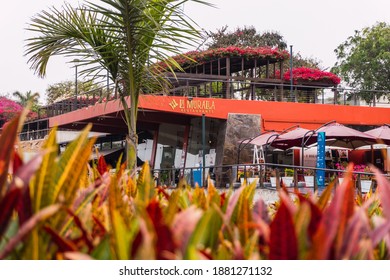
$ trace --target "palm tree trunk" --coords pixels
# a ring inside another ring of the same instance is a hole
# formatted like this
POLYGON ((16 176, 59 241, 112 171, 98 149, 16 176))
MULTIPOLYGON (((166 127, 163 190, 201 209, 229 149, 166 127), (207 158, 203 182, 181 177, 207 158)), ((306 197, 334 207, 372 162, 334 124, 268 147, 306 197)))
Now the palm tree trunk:
POLYGON ((138 108, 137 102, 134 98, 134 96, 130 96, 131 100, 131 106, 129 107, 126 99, 124 95, 121 95, 120 99, 124 110, 123 110, 125 118, 125 122, 127 127, 126 144, 126 160, 127 168, 133 171, 136 169, 137 159, 137 147, 138 143, 137 126, 136 128, 137 122, 137 112, 138 108))
POLYGON ((137 108, 133 108, 136 106, 131 106, 131 108, 129 108, 125 114, 129 115, 127 119, 130 120, 127 122, 128 134, 126 137, 127 151, 126 156, 127 166, 130 170, 134 170, 137 166, 137 153, 138 137, 136 128, 137 118, 137 108))

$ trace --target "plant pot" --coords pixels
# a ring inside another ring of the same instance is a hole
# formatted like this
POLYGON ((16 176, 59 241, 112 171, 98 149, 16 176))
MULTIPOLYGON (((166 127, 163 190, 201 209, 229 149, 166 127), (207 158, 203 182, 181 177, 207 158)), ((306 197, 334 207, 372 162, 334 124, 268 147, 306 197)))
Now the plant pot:
POLYGON ((293 184, 293 177, 287 176, 289 177, 282 177, 282 180, 285 186, 287 187, 291 187, 293 184))
POLYGON ((362 193, 366 193, 370 191, 371 186, 372 182, 372 180, 361 180, 361 189, 362 193))
POLYGON ((306 187, 313 187, 314 185, 314 176, 304 176, 305 181, 306 185, 306 187))
POLYGON ((271 186, 275 188, 276 188, 276 177, 270 177, 271 186))
MULTIPOLYGON (((247 179, 247 183, 248 185, 252 183, 252 182, 256 182, 256 184, 258 183, 259 179, 260 178, 250 177, 248 178, 247 179)), ((244 184, 244 178, 240 178, 241 185, 242 184, 244 184)))

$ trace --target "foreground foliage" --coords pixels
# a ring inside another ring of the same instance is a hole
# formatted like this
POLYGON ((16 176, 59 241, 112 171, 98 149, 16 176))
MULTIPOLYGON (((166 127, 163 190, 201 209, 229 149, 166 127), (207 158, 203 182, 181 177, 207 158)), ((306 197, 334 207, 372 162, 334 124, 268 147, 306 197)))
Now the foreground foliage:
POLYGON ((124 165, 116 167, 115 172, 111 172, 102 157, 92 167, 88 164, 95 139, 87 139, 88 127, 81 133, 77 140, 70 144, 62 155, 58 156, 54 129, 47 139, 43 151, 25 164, 14 149, 18 129, 19 117, 5 126, 0 139, 0 259, 252 259, 389 259, 390 201, 390 183, 377 171, 378 188, 376 193, 369 193, 363 197, 355 195, 351 172, 347 174, 342 184, 336 188, 331 184, 322 192, 321 196, 296 194, 290 195, 283 189, 279 194, 280 199, 275 204, 267 205, 261 199, 254 201, 255 185, 245 185, 235 191, 219 192, 210 181, 207 189, 199 188, 192 189, 184 182, 180 182, 178 188, 171 191, 154 185, 148 164, 144 165, 137 178, 128 173, 124 165))

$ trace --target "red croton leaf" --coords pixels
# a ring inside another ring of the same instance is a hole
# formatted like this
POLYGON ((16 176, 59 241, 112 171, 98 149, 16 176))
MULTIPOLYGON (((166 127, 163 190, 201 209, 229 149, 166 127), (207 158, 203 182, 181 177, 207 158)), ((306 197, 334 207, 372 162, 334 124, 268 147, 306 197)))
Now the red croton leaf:
POLYGON ((0 198, 4 196, 5 192, 5 185, 8 175, 8 169, 11 158, 13 158, 14 149, 14 145, 16 138, 17 134, 17 130, 19 122, 20 116, 18 116, 11 121, 7 123, 3 126, 3 130, 0 139, 0 198))
POLYGON ((281 204, 270 226, 270 246, 269 259, 274 260, 294 260, 298 258, 298 246, 296 234, 293 222, 293 218, 291 213, 288 208, 282 200, 281 204))
POLYGON ((16 209, 18 212, 19 222, 20 226, 32 217, 32 205, 30 193, 29 183, 32 177, 40 166, 43 158, 44 152, 36 154, 28 163, 24 164, 19 167, 14 175, 14 179, 11 183, 10 188, 21 188, 21 193, 16 209))
POLYGON ((226 192, 223 192, 220 196, 221 200, 220 201, 220 207, 221 209, 224 205, 226 200, 226 192))
POLYGON ((52 239, 57 246, 58 246, 58 250, 59 252, 78 251, 78 249, 77 247, 72 241, 68 240, 65 239, 58 234, 55 230, 48 226, 43 226, 44 230, 52 237, 52 239))
POLYGON ((353 165, 348 167, 350 171, 346 175, 343 181, 344 184, 344 180, 347 185, 343 186, 344 190, 344 199, 341 205, 340 214, 339 212, 340 218, 340 223, 338 227, 338 230, 335 242, 335 248, 334 254, 336 259, 340 259, 342 251, 342 244, 344 243, 344 239, 348 239, 348 236, 345 236, 346 229, 349 222, 354 213, 355 198, 354 183, 352 179, 352 175, 351 171, 353 170, 353 165))
POLYGON ((170 196, 164 188, 160 186, 158 186, 157 189, 158 194, 162 194, 163 195, 165 199, 169 200, 170 196))
POLYGON ((349 166, 345 177, 342 184, 337 187, 335 194, 329 206, 325 210, 317 231, 313 237, 313 249, 309 258, 312 259, 331 259, 336 257, 342 243, 342 239, 344 235, 346 224, 353 213, 353 194, 351 193, 352 183, 352 172, 353 166, 349 166), (335 248, 335 252, 331 250, 335 248))
POLYGON ((108 171, 108 166, 105 160, 104 156, 100 156, 98 160, 97 169, 100 175, 102 175, 108 171))
POLYGON ((4 199, 0 201, 0 238, 7 227, 8 224, 14 209, 16 206, 21 195, 21 189, 19 188, 13 188, 5 195, 4 199))
POLYGON ((107 232, 106 228, 105 227, 101 221, 95 216, 93 214, 92 218, 94 222, 94 224, 92 234, 91 234, 93 239, 97 237, 103 237, 107 232))
POLYGON ((165 252, 170 252, 174 253, 176 247, 175 243, 173 239, 173 235, 170 229, 164 222, 164 221, 161 209, 157 200, 152 200, 149 204, 146 209, 149 216, 154 226, 156 234, 157 239, 156 246, 156 259, 167 259, 165 252))
POLYGON ((299 193, 298 192, 298 197, 301 204, 306 203, 304 202, 308 203, 308 204, 310 208, 310 221, 308 229, 309 237, 312 238, 312 237, 315 233, 317 230, 322 217, 322 213, 319 207, 312 202, 311 200, 299 193))
POLYGON ((23 164, 23 161, 20 156, 17 152, 14 152, 13 163, 13 168, 12 168, 14 175, 18 170, 23 164))
POLYGON ((390 219, 390 181, 386 179, 384 175, 374 166, 370 165, 371 171, 372 169, 375 174, 378 185, 377 190, 377 192, 379 195, 380 200, 384 215, 385 216, 389 219, 390 219))
POLYGON ((19 198, 18 202, 16 206, 16 209, 18 213, 19 223, 21 225, 26 222, 26 221, 32 217, 32 206, 29 186, 27 185, 21 189, 21 194, 19 198))
POLYGON ((82 234, 80 238, 88 247, 90 253, 94 247, 92 243, 91 238, 86 229, 84 225, 80 219, 72 210, 68 208, 67 211, 70 216, 72 216, 76 225, 80 230, 82 234))

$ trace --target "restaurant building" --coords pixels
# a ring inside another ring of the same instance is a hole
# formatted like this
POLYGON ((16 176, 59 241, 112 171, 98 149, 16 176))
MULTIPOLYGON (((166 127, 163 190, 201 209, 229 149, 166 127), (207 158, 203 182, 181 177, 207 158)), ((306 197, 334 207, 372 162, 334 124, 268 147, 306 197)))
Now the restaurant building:
MULTIPOLYGON (((389 108, 379 106, 358 106, 359 97, 354 95, 350 102, 337 88, 338 78, 331 73, 303 68, 292 71, 293 79, 285 66, 289 61, 288 53, 274 49, 258 48, 247 48, 243 49, 232 47, 203 52, 191 53, 191 60, 180 61, 184 70, 174 74, 166 74, 165 78, 170 81, 170 87, 163 91, 140 96, 137 124, 137 132, 139 137, 138 152, 139 162, 149 161, 153 169, 173 167, 178 169, 200 166, 205 152, 205 166, 220 166, 238 163, 238 146, 242 140, 256 136, 267 130, 282 131, 291 126, 298 125, 303 128, 314 129, 333 119, 339 123, 364 130, 390 122, 389 108)), ((47 129, 56 126, 63 131, 79 131, 89 123, 93 124, 92 131, 102 133, 98 141, 98 148, 116 153, 122 149, 127 129, 123 117, 123 108, 113 94, 110 101, 102 102, 97 93, 79 93, 78 98, 68 99, 46 106, 46 116, 25 124, 20 139, 30 141, 45 137, 47 129)), ((249 148, 240 152, 240 163, 252 162, 252 153, 249 148)), ((265 161, 278 160, 272 154, 265 161)))

